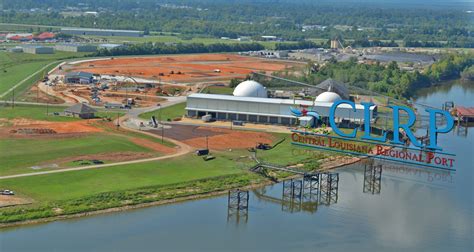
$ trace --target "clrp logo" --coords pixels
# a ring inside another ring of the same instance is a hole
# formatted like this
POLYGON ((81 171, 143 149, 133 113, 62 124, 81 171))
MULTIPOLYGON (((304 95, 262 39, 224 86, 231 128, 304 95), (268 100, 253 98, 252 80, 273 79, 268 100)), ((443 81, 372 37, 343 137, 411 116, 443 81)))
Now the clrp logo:
POLYGON ((455 163, 454 154, 442 152, 442 148, 437 144, 438 134, 447 133, 453 129, 454 125, 454 119, 447 111, 436 109, 426 109, 429 115, 429 126, 428 130, 429 140, 427 144, 419 141, 411 129, 414 125, 416 121, 416 114, 411 108, 403 106, 389 106, 392 110, 392 135, 390 140, 387 131, 383 131, 380 136, 371 135, 371 117, 370 108, 375 105, 369 102, 361 103, 364 108, 364 124, 362 128, 363 134, 360 138, 355 138, 359 129, 355 128, 349 133, 343 132, 338 126, 336 122, 336 117, 338 106, 342 104, 350 105, 354 112, 356 112, 356 106, 354 102, 345 100, 338 100, 330 107, 328 120, 329 124, 336 136, 315 133, 311 132, 294 130, 292 136, 293 144, 351 154, 372 157, 410 164, 421 165, 436 168, 452 170, 455 163), (415 147, 409 147, 406 141, 402 141, 401 133, 415 147), (437 123, 437 118, 442 119, 445 123, 442 127, 438 127, 437 123), (402 113, 405 115, 403 124, 400 119, 402 113))
MULTIPOLYGON (((442 150, 442 148, 437 145, 437 139, 438 133, 448 133, 454 128, 454 120, 450 114, 447 111, 435 109, 425 109, 429 114, 429 145, 423 145, 423 143, 419 142, 410 128, 416 123, 416 116, 413 110, 408 107, 402 106, 390 106, 393 111, 393 139, 391 143, 400 145, 404 144, 400 139, 400 133, 399 129, 403 129, 412 144, 420 148, 425 147, 434 150, 442 150), (436 119, 438 114, 445 117, 446 121, 446 124, 444 128, 438 129, 436 123, 436 119), (408 116, 408 122, 404 124, 400 123, 400 111, 406 112, 408 116)), ((354 129, 351 134, 346 134, 337 127, 335 120, 335 111, 340 104, 347 104, 351 105, 355 113, 355 102, 345 100, 341 100, 334 103, 330 109, 329 122, 331 127, 335 133, 343 137, 350 138, 356 138, 357 129, 354 129)), ((370 121, 371 121, 369 108, 375 105, 369 102, 360 103, 364 106, 364 134, 361 139, 382 142, 387 142, 387 131, 380 137, 375 137, 370 135, 370 121)))

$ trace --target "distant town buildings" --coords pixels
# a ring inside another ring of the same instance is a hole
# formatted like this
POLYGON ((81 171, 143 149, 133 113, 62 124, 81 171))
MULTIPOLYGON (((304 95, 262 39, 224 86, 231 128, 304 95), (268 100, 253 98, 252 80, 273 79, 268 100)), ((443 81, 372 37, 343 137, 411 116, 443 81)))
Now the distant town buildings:
POLYGON ((52 54, 54 53, 54 49, 53 47, 49 47, 36 45, 24 45, 23 47, 22 45, 23 52, 33 54, 52 54))
POLYGON ((100 44, 98 47, 98 49, 105 49, 110 50, 116 48, 123 47, 126 45, 118 44, 113 44, 107 43, 105 44, 100 44))
POLYGON ((55 46, 55 49, 58 51, 79 52, 95 52, 97 51, 97 47, 96 45, 86 44, 59 44, 55 46))
POLYGON ((144 35, 141 31, 133 30, 117 30, 105 29, 83 28, 61 28, 61 32, 65 34, 74 35, 82 35, 103 36, 113 36, 134 37, 140 37, 144 35))

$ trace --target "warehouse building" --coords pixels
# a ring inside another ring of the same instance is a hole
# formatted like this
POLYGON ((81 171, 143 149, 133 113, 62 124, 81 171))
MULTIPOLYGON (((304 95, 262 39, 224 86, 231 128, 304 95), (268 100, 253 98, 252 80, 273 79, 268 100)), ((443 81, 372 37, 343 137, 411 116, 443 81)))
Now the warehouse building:
POLYGON ((95 114, 97 111, 97 110, 87 105, 82 103, 78 103, 64 110, 64 113, 68 116, 76 117, 76 116, 83 119, 88 119, 95 118, 95 114))
POLYGON ((93 75, 92 73, 84 72, 70 72, 66 74, 64 80, 65 83, 76 84, 89 84, 93 83, 93 75))
POLYGON ((54 53, 54 49, 53 47, 49 47, 33 45, 24 45, 26 46, 22 46, 23 50, 23 52, 33 54, 52 54, 54 53))
MULTIPOLYGON (((254 81, 246 81, 239 84, 235 89, 233 95, 200 94, 202 93, 188 95, 187 100, 186 113, 188 117, 200 118, 205 115, 210 115, 217 120, 233 120, 256 123, 272 124, 293 125, 297 123, 298 119, 309 120, 308 115, 317 115, 321 121, 325 122, 329 116, 330 109, 334 102, 343 99, 337 93, 328 91, 322 93, 314 100, 303 100, 285 99, 267 98, 267 90, 260 84, 254 81)), ((364 118, 364 107, 357 103, 354 110, 349 104, 340 104, 335 113, 336 121, 341 122, 362 122, 364 118)), ((371 118, 375 115, 377 109, 375 105, 370 108, 371 118)))
POLYGON ((97 51, 97 47, 96 45, 86 44, 59 44, 55 46, 55 49, 58 51, 77 52, 95 52, 97 51))
POLYGON ((82 35, 103 36, 113 36, 134 37, 142 37, 143 35, 144 34, 140 31, 132 30, 117 30, 105 29, 83 28, 61 28, 61 33, 72 35, 82 35))

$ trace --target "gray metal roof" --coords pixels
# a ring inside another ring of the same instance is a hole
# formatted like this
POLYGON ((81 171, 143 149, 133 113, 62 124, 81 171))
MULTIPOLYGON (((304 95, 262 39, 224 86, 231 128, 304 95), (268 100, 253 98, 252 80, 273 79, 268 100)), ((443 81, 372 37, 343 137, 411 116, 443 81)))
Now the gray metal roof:
MULTIPOLYGON (((238 101, 242 102, 259 103, 279 104, 284 105, 292 105, 299 106, 297 105, 308 106, 312 106, 331 107, 333 103, 329 102, 319 102, 307 100, 289 99, 268 98, 250 97, 239 97, 230 95, 210 94, 196 93, 188 96, 188 98, 206 99, 213 100, 238 101)), ((342 104, 338 107, 345 108, 351 108, 350 104, 342 104)), ((363 109, 364 107, 360 104, 355 104, 356 109, 363 109)), ((373 106, 370 108, 372 109, 375 107, 373 106)))
POLYGON ((332 79, 330 78, 326 80, 317 85, 316 87, 323 90, 334 92, 340 95, 342 97, 340 98, 346 99, 346 100, 350 98, 350 94, 349 91, 346 86, 342 83, 332 79))
POLYGON ((84 114, 93 113, 97 112, 97 110, 83 103, 78 103, 64 110, 65 112, 77 114, 84 114))
POLYGON ((93 74, 92 73, 84 72, 70 72, 65 74, 66 78, 92 78, 93 76, 93 74))
POLYGON ((61 31, 91 31, 108 32, 124 32, 137 33, 141 33, 141 31, 137 30, 123 30, 105 29, 89 28, 71 27, 64 27, 66 28, 61 28, 61 31))

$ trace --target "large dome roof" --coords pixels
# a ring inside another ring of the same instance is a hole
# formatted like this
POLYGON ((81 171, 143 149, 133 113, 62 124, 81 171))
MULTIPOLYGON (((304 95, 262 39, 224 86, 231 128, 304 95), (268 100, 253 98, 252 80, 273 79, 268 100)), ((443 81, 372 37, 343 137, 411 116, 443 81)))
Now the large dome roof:
POLYGON ((257 97, 266 98, 268 97, 266 88, 264 86, 257 82, 252 80, 248 80, 243 82, 242 82, 234 89, 233 94, 234 96, 245 97, 257 97))
POLYGON ((317 96, 315 100, 317 102, 328 102, 332 103, 334 102, 342 99, 337 93, 331 92, 327 91, 329 92, 324 92, 317 96))

